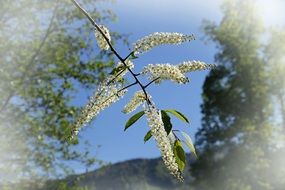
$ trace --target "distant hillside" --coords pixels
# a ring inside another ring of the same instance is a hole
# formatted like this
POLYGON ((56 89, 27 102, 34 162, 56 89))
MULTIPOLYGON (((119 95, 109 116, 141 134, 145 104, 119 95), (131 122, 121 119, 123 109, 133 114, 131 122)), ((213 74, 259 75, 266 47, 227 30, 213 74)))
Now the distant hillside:
MULTIPOLYGON (((79 182, 80 186, 85 186, 92 190, 163 190, 161 189, 170 190, 180 190, 185 189, 189 190, 190 186, 191 178, 188 172, 185 172, 185 182, 181 183, 177 182, 168 172, 165 167, 160 157, 153 159, 137 159, 126 161, 103 167, 94 171, 75 176, 71 176, 66 179, 71 185, 75 178, 80 178, 79 182)), ((49 182, 49 186, 44 189, 47 190, 55 190, 49 182)), ((188 155, 188 159, 187 163, 193 162, 194 159, 188 155)), ((186 168, 186 171, 189 171, 189 168, 186 168)))

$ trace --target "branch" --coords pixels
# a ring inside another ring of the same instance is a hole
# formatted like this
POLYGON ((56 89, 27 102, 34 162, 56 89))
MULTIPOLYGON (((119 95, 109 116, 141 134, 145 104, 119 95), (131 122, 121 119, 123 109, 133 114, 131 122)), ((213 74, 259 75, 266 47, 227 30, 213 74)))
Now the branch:
POLYGON ((158 77, 156 78, 144 86, 145 89, 154 82, 158 80, 160 77, 158 77))
POLYGON ((108 44, 110 48, 110 49, 121 62, 123 63, 134 78, 136 83, 140 86, 144 93, 148 104, 151 104, 151 102, 148 97, 148 96, 144 87, 140 81, 137 77, 135 73, 129 68, 125 62, 126 58, 127 59, 130 55, 131 57, 132 51, 124 60, 114 48, 104 33, 99 26, 85 9, 75 0, 71 0, 77 8, 79 8, 82 13, 86 16, 91 23, 100 33, 104 38, 108 44))

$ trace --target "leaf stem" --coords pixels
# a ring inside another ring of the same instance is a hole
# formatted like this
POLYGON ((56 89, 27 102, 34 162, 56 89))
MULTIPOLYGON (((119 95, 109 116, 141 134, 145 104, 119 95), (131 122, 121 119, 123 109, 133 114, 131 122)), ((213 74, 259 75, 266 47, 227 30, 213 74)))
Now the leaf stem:
POLYGON ((158 77, 156 78, 144 86, 145 89, 154 82, 158 80, 160 77, 158 77))

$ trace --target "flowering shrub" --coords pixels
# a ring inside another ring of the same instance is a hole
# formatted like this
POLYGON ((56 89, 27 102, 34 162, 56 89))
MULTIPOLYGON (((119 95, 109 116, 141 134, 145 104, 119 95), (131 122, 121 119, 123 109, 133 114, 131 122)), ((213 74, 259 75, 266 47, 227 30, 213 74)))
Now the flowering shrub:
POLYGON ((112 51, 120 61, 110 74, 99 86, 88 104, 82 109, 82 113, 71 128, 71 138, 78 134, 79 130, 96 116, 104 109, 120 99, 127 91, 131 87, 135 85, 139 85, 141 90, 135 93, 133 97, 127 105, 123 108, 123 113, 129 113, 134 111, 141 105, 143 105, 143 110, 133 115, 127 122, 125 126, 125 130, 131 126, 145 114, 150 130, 145 136, 143 141, 147 142, 152 136, 154 138, 162 156, 165 165, 171 174, 180 181, 183 181, 182 172, 185 166, 185 153, 181 141, 176 133, 179 131, 184 138, 183 142, 190 150, 190 152, 196 156, 195 150, 191 138, 185 132, 172 129, 170 114, 189 124, 188 119, 181 113, 176 110, 159 110, 155 105, 150 96, 146 90, 149 85, 154 84, 158 84, 165 80, 169 80, 181 84, 185 84, 189 82, 188 78, 185 74, 189 72, 207 69, 212 69, 216 65, 207 64, 200 61, 186 61, 177 65, 173 65, 168 63, 164 64, 150 64, 144 67, 141 73, 133 73, 134 64, 131 60, 136 58, 141 54, 148 51, 157 46, 167 44, 179 44, 193 40, 195 36, 176 33, 163 32, 151 34, 139 40, 133 44, 133 51, 123 59, 111 44, 111 38, 108 28, 102 25, 98 25, 84 9, 74 0, 72 1, 90 21, 95 28, 95 35, 99 48, 112 51), (123 79, 126 73, 130 73, 136 81, 124 87, 123 79), (144 85, 138 78, 139 75, 148 76, 150 82, 144 85))

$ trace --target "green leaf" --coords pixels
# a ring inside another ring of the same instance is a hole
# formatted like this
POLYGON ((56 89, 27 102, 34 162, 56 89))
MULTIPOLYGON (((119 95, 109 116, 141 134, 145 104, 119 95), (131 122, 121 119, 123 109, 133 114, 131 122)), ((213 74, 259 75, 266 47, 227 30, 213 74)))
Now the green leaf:
POLYGON ((184 137, 185 141, 184 141, 188 148, 189 148, 191 152, 191 154, 192 152, 197 159, 197 156, 195 148, 190 136, 186 133, 182 131, 181 132, 182 136, 184 137))
POLYGON ((135 59, 139 58, 137 55, 136 57, 133 51, 130 57, 131 59, 135 59))
POLYGON ((125 125, 125 129, 123 130, 125 130, 135 123, 138 119, 139 119, 144 115, 144 111, 141 111, 139 112, 134 115, 127 121, 125 125))
POLYGON ((176 110, 164 110, 164 111, 172 114, 178 118, 179 119, 183 121, 184 122, 189 123, 189 121, 187 117, 180 112, 176 110))
POLYGON ((151 130, 150 129, 144 137, 144 143, 146 143, 152 136, 151 130))
POLYGON ((114 75, 127 68, 127 67, 123 65, 118 67, 117 67, 112 70, 109 74, 112 75, 114 75))
POLYGON ((171 119, 170 118, 168 114, 163 110, 161 110, 161 114, 162 120, 164 124, 165 131, 166 131, 168 135, 172 129, 171 119))
POLYGON ((174 144, 174 153, 176 160, 176 161, 178 165, 179 170, 182 171, 184 170, 186 163, 186 161, 185 152, 183 148, 180 140, 176 140, 174 144))

